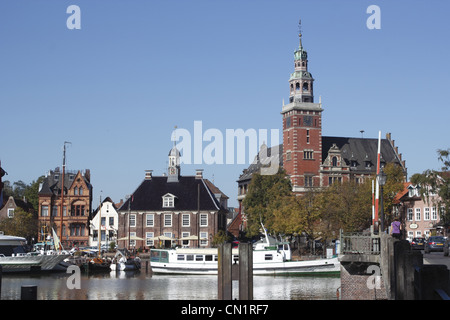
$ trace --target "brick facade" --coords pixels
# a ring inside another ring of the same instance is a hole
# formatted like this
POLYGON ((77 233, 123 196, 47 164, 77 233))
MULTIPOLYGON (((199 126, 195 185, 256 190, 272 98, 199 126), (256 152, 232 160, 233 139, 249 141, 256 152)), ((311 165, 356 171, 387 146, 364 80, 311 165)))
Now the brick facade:
POLYGON ((92 195, 92 187, 90 183, 90 170, 80 171, 73 171, 65 173, 64 178, 64 197, 61 196, 62 173, 58 168, 53 171, 49 171, 38 192, 39 198, 38 218, 39 220, 39 229, 38 242, 44 241, 46 237, 52 233, 52 227, 59 237, 64 248, 69 248, 75 245, 82 246, 87 246, 89 238, 89 224, 91 217, 92 195), (63 206, 61 206, 61 201, 63 197, 63 206))
POLYGON ((214 236, 221 230, 226 231, 227 197, 209 181, 203 178, 203 170, 198 169, 195 176, 181 176, 180 171, 180 153, 174 146, 169 154, 169 160, 168 175, 160 176, 153 176, 152 171, 147 169, 144 181, 119 209, 118 247, 149 249, 153 247, 172 247, 177 245, 184 247, 211 247, 214 236))

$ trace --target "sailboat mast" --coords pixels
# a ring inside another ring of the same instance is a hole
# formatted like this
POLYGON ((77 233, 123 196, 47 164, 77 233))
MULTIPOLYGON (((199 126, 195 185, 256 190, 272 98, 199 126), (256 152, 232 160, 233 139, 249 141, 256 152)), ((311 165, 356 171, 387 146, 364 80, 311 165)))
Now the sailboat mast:
MULTIPOLYGON (((63 157, 61 186, 61 195, 60 214, 60 242, 63 238, 61 237, 63 236, 62 232, 63 228, 63 220, 64 200, 64 185, 65 171, 66 145, 67 144, 72 143, 70 142, 65 141, 63 147, 63 157)), ((57 249, 61 251, 61 246, 60 248, 57 249)), ((62 246, 61 241, 60 244, 62 246)))
POLYGON ((100 197, 99 214, 98 212, 99 218, 99 223, 98 240, 98 256, 100 259, 101 253, 101 212, 102 204, 101 199, 101 195, 100 193, 100 197))

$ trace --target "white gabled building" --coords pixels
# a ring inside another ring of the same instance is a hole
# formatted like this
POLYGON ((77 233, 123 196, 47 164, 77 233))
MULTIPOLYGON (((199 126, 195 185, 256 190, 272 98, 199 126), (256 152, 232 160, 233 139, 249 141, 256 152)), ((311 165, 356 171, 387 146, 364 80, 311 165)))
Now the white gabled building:
POLYGON ((117 243, 118 217, 117 208, 113 201, 107 196, 101 203, 101 207, 100 214, 98 208, 93 213, 93 218, 90 223, 90 227, 89 246, 98 246, 99 225, 101 220, 101 245, 106 245, 107 248, 109 248, 109 243, 113 241, 117 243))

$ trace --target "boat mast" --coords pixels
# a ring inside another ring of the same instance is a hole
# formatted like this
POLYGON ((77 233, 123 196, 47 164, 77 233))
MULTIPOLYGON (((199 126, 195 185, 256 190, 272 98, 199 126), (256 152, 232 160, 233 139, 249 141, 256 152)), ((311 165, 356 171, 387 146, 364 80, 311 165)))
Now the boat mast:
POLYGON ((267 233, 267 231, 262 222, 261 220, 261 224, 265 235, 267 245, 270 245, 269 239, 267 233))
MULTIPOLYGON (((100 193, 100 198, 99 211, 98 216, 99 214, 99 222, 98 239, 98 256, 100 259, 101 255, 101 210, 102 206, 101 195, 100 193)), ((104 232, 106 233, 106 231, 104 232)), ((105 235, 106 238, 106 234, 105 235)))
MULTIPOLYGON (((62 173, 61 192, 61 196, 60 213, 61 217, 60 218, 60 241, 64 238, 62 238, 63 220, 64 198, 64 188, 65 168, 65 164, 66 148, 66 144, 71 144, 71 142, 65 141, 63 147, 63 158, 62 173)), ((62 243, 60 242, 60 248, 57 249, 60 250, 61 250, 62 243)))

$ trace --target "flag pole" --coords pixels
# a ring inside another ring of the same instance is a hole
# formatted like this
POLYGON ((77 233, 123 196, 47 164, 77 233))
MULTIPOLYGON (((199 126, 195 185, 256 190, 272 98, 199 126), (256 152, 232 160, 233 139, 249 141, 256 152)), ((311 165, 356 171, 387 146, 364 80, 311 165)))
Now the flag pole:
POLYGON ((374 227, 379 224, 378 223, 379 201, 379 182, 378 178, 380 171, 380 158, 381 138, 381 131, 379 131, 378 141, 377 158, 376 177, 375 204, 375 212, 374 227))

